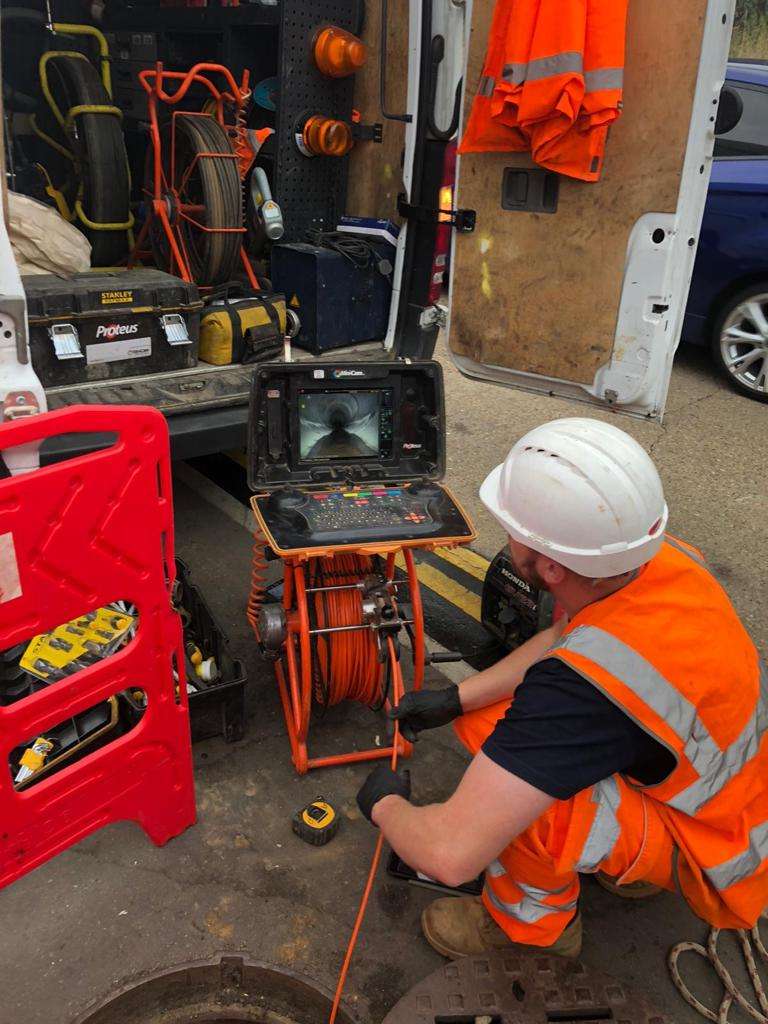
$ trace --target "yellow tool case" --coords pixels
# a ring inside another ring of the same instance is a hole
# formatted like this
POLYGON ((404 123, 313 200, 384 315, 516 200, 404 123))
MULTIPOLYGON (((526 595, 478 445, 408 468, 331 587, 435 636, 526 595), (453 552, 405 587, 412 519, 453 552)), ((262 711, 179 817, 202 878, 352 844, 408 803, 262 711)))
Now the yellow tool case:
POLYGON ((240 284, 230 284, 216 290, 208 299, 201 319, 199 357, 201 361, 214 365, 260 362, 281 354, 286 328, 286 302, 283 294, 263 293, 243 295, 240 284))

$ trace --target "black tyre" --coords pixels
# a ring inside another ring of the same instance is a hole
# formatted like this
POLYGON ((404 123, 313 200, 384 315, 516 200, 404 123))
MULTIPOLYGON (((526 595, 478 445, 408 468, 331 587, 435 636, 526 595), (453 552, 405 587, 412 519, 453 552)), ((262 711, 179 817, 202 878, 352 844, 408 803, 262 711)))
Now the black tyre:
POLYGON ((728 299, 717 316, 713 324, 711 343, 713 357, 720 372, 739 393, 757 401, 768 402, 768 280, 762 280, 746 287, 728 299))
MULTIPOLYGON (((237 277, 243 235, 238 230, 243 225, 243 205, 241 183, 236 160, 230 158, 232 147, 225 131, 212 117, 177 117, 175 137, 176 188, 181 206, 176 220, 193 281, 202 286, 216 286, 237 277), (200 154, 221 153, 229 158, 223 160, 200 154), (203 230, 215 227, 229 229, 223 232, 203 230)), ((165 269, 170 266, 168 245, 160 224, 152 223, 150 237, 156 262, 165 269)), ((170 172, 170 137, 167 131, 164 138, 164 153, 168 156, 166 174, 170 172)), ((151 178, 147 177, 147 188, 151 196, 151 178)), ((151 175, 152 161, 148 159, 148 176, 151 175)))
MULTIPOLYGON (((82 178, 82 207, 85 214, 92 222, 100 224, 126 224, 130 213, 130 181, 127 156, 120 118, 116 116, 95 113, 77 115, 75 126, 68 133, 68 146, 76 154, 82 178)), ((75 105, 113 105, 98 73, 89 61, 76 57, 51 57, 48 63, 48 81, 53 98, 64 115, 75 105)), ((77 225, 88 237, 92 247, 92 266, 100 267, 116 265, 125 259, 128 249, 128 230, 91 230, 76 220, 77 225)), ((77 197, 77 184, 72 182, 67 198, 72 208, 77 197)))

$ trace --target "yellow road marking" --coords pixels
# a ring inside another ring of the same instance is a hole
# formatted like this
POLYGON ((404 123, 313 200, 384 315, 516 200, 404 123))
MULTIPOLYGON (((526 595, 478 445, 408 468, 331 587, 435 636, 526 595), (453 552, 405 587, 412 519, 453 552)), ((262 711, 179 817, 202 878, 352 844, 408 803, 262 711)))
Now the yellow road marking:
MULTIPOLYGON (((420 584, 436 593, 441 597, 458 607, 468 615, 477 621, 481 622, 481 597, 466 588, 431 565, 423 562, 417 565, 417 574, 420 584)), ((396 561, 398 568, 405 570, 405 565, 402 555, 398 555, 396 561)))
POLYGON ((244 468, 247 469, 247 461, 245 453, 235 450, 234 450, 223 453, 233 461, 237 463, 244 468))
POLYGON ((488 560, 479 554, 465 547, 460 547, 455 549, 439 548, 435 549, 434 554, 449 562, 480 581, 484 583, 489 564, 488 560))

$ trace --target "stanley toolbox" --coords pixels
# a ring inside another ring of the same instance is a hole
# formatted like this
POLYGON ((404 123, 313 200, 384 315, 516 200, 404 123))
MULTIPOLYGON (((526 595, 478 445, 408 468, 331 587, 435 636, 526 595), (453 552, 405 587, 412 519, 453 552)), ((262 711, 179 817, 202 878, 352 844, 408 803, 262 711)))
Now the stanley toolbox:
POLYGON ((201 304, 196 286, 157 270, 139 268, 117 272, 85 272, 64 280, 52 275, 33 275, 22 278, 27 298, 31 355, 33 366, 45 387, 122 378, 195 367, 197 363, 201 304))

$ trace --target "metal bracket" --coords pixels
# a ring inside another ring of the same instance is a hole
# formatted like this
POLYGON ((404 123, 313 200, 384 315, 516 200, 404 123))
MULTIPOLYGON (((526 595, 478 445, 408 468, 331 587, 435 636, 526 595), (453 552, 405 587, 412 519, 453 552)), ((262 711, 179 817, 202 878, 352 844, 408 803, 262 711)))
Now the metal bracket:
POLYGON ((423 309, 419 317, 419 326, 423 331, 433 327, 440 329, 446 329, 448 321, 448 311, 446 307, 438 303, 429 306, 423 309))
POLYGON ((165 333, 169 345, 174 346, 188 345, 192 343, 184 318, 178 313, 166 314, 160 317, 160 323, 165 333))
POLYGON ((33 392, 29 391, 8 392, 2 404, 2 415, 0 419, 12 421, 26 416, 38 414, 41 409, 37 398, 33 392))
POLYGON ((353 122, 351 129, 353 138, 357 141, 366 141, 380 144, 383 140, 383 123, 364 124, 353 122))
POLYGON ((470 233, 474 231, 476 224, 476 211, 469 209, 461 209, 441 210, 408 203, 404 194, 399 194, 398 199, 398 212, 404 219, 431 224, 445 224, 464 233, 470 233))
POLYGON ((72 323, 54 323, 48 329, 49 336, 53 344, 57 360, 66 360, 84 357, 80 346, 77 328, 72 323))

